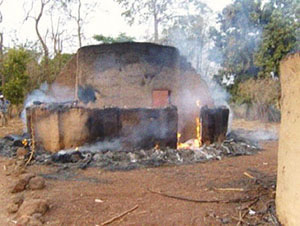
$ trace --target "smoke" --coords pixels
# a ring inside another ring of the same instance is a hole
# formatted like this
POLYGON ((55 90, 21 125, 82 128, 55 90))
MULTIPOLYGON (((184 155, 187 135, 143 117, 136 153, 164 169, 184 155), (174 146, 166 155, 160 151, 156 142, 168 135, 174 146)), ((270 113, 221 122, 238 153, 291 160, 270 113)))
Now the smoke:
MULTIPOLYGON (((198 34, 202 40, 200 41, 197 39, 191 39, 188 32, 184 26, 179 26, 174 29, 170 29, 168 32, 168 40, 165 42, 174 46, 179 50, 180 54, 184 56, 187 60, 199 74, 197 79, 201 79, 205 82, 207 86, 204 85, 203 88, 197 88, 202 90, 196 90, 193 88, 193 84, 186 86, 191 88, 189 90, 185 90, 181 97, 180 103, 187 109, 191 109, 199 100, 200 104, 200 107, 207 105, 210 107, 216 106, 214 107, 226 106, 230 110, 228 126, 229 127, 228 132, 230 132, 231 124, 233 118, 232 111, 229 106, 228 102, 230 98, 230 94, 222 87, 218 83, 213 80, 213 75, 219 70, 219 66, 209 60, 209 51, 211 43, 211 40, 208 39, 207 28, 209 27, 204 27, 201 34, 198 34), (204 92, 208 89, 209 93, 204 92)), ((189 19, 198 19, 193 16, 191 17, 186 17, 187 21, 182 19, 180 22, 189 24, 189 19)), ((201 26, 197 23, 190 25, 194 28, 197 28, 197 26, 201 26)), ((186 120, 191 120, 189 119, 183 119, 186 120)))
POLYGON ((25 125, 26 123, 26 108, 31 106, 36 102, 46 103, 55 102, 61 102, 74 100, 74 91, 70 88, 62 86, 59 85, 55 83, 50 86, 45 82, 37 89, 28 94, 24 102, 24 108, 21 114, 21 118, 25 125))
POLYGON ((121 151, 122 149, 122 147, 120 139, 114 139, 110 140, 100 141, 90 144, 86 144, 75 149, 68 149, 62 150, 58 153, 63 154, 67 152, 69 153, 70 152, 78 150, 83 152, 88 150, 88 152, 95 153, 105 151, 109 151, 107 150, 114 151, 121 151))
POLYGON ((230 94, 222 87, 210 77, 208 76, 202 76, 202 77, 205 81, 209 89, 212 100, 213 99, 215 106, 224 106, 229 107, 228 103, 230 96, 230 94))
POLYGON ((262 141, 267 141, 278 140, 278 131, 274 129, 268 129, 270 130, 265 129, 253 130, 239 129, 235 129, 237 130, 233 130, 232 133, 239 137, 244 138, 242 139, 248 140, 255 143, 262 141))

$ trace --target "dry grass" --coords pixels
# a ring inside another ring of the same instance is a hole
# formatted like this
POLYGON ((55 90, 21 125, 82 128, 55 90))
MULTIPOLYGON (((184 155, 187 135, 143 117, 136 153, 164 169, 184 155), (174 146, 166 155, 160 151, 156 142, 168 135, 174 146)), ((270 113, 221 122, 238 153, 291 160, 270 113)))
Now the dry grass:
POLYGON ((5 126, 0 127, 0 137, 3 137, 9 134, 22 134, 23 132, 24 125, 21 119, 17 117, 13 118, 8 120, 8 124, 5 126))
POLYGON ((234 119, 231 126, 234 129, 241 129, 256 130, 261 129, 266 130, 279 131, 280 124, 275 122, 262 123, 262 122, 258 120, 254 121, 249 121, 242 119, 234 119))

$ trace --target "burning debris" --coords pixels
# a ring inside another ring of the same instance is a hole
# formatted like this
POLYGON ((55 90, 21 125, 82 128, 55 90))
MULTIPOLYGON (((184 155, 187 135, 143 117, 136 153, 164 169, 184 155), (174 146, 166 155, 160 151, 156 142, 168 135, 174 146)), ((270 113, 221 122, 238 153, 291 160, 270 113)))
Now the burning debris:
POLYGON ((44 97, 37 101, 33 98, 29 98, 31 105, 26 105, 26 117, 28 136, 23 140, 16 138, 0 140, 0 147, 3 154, 7 154, 6 149, 13 146, 12 153, 16 152, 17 146, 23 146, 31 150, 27 165, 32 159, 40 163, 79 164, 80 169, 90 165, 111 169, 128 169, 149 166, 156 166, 168 164, 187 164, 215 159, 219 160, 226 156, 246 155, 254 153, 259 149, 250 142, 241 142, 226 135, 228 126, 229 110, 225 107, 215 107, 205 83, 191 66, 185 65, 176 48, 145 43, 125 43, 121 44, 91 46, 79 49, 76 56, 77 62, 72 70, 74 80, 69 84, 68 101, 56 103, 59 92, 55 92, 55 88, 66 85, 64 82, 68 75, 63 71, 49 90, 43 90, 44 97), (44 102, 38 101, 46 99, 48 94, 53 98, 44 102))
MULTIPOLYGON (((128 170, 137 168, 154 167, 165 165, 173 165, 190 164, 209 161, 212 160, 220 160, 226 157, 246 155, 251 155, 256 153, 260 150, 258 146, 252 142, 244 138, 240 137, 232 131, 223 142, 190 149, 174 149, 166 147, 164 148, 154 147, 150 149, 134 149, 128 150, 120 148, 118 141, 104 142, 99 142, 92 145, 87 145, 73 149, 63 150, 53 154, 39 150, 34 154, 33 162, 39 164, 49 164, 60 165, 70 167, 86 168, 88 166, 100 167, 109 170, 128 170), (232 138, 238 138, 236 140, 232 138)), ((0 140, 0 146, 1 154, 12 157, 16 155, 17 150, 22 139, 21 135, 19 138, 19 142, 14 141, 7 137, 0 140)), ((29 158, 29 154, 27 154, 26 158, 29 158)))
MULTIPOLYGON (((219 107, 215 108, 209 108, 205 106, 201 108, 199 116, 195 118, 196 130, 196 139, 191 139, 183 143, 181 141, 181 133, 177 133, 177 148, 184 149, 192 149, 199 148, 203 145, 209 145, 215 143, 221 143, 225 140, 227 132, 229 115, 229 109, 224 106, 219 107)), ((197 106, 201 106, 197 100, 197 106)))
POLYGON ((228 123, 229 111, 226 107, 213 108, 203 107, 195 121, 196 129, 196 137, 183 143, 179 142, 181 137, 177 127, 178 120, 176 107, 158 108, 148 108, 126 109, 116 108, 92 109, 81 106, 77 102, 55 103, 46 103, 36 102, 26 109, 28 131, 30 135, 23 136, 10 136, 0 141, 0 147, 2 147, 2 154, 12 156, 17 152, 18 147, 23 146, 31 150, 31 155, 27 154, 26 158, 40 164, 55 164, 79 167, 83 169, 90 165, 110 170, 126 170, 144 167, 154 167, 164 165, 190 164, 212 160, 220 160, 224 157, 231 156, 250 155, 256 153, 259 149, 255 143, 231 132, 226 138, 228 123))

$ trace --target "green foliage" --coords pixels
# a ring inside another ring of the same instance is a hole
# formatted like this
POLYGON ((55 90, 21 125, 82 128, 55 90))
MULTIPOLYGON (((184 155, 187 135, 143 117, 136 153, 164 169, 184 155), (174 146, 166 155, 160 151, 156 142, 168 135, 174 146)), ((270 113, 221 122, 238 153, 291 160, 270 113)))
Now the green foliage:
POLYGON ((122 15, 131 26, 136 20, 140 23, 145 23, 152 19, 154 31, 153 39, 156 43, 158 40, 158 27, 163 25, 169 21, 172 16, 172 12, 171 8, 175 1, 176 0, 114 0, 119 3, 124 10, 122 15))
POLYGON ((10 104, 18 105, 23 103, 24 98, 26 94, 25 92, 26 90, 26 85, 28 80, 28 76, 22 76, 24 77, 19 76, 18 77, 11 79, 5 84, 3 91, 4 96, 12 103, 10 104))
POLYGON ((270 3, 265 6, 266 11, 267 15, 263 17, 266 18, 269 16, 268 23, 264 27, 262 37, 262 41, 259 47, 259 49, 255 55, 255 63, 260 69, 258 75, 263 78, 273 76, 279 77, 279 64, 282 58, 286 55, 293 50, 296 50, 297 46, 299 47, 299 40, 297 40, 297 31, 299 32, 300 25, 299 17, 297 20, 297 15, 294 6, 297 1, 284 1, 284 4, 279 2, 278 5, 273 5, 270 3))
POLYGON ((243 103, 254 103, 260 105, 266 105, 268 106, 273 105, 278 106, 278 101, 280 97, 280 85, 279 80, 275 80, 271 78, 255 79, 251 78, 244 82, 239 84, 238 86, 240 97, 240 101, 243 103))
MULTIPOLYGON (((250 79, 252 85, 256 78, 273 78, 279 76, 279 61, 290 52, 299 49, 299 30, 300 0, 270 0, 263 5, 260 0, 234 0, 233 3, 224 8, 218 19, 220 29, 210 28, 210 35, 214 42, 214 46, 210 58, 221 65, 221 68, 215 76, 220 83, 222 83, 223 78, 234 76, 234 84, 225 85, 225 88, 231 93, 233 101, 244 102, 255 102, 254 96, 245 96, 239 85, 250 79)), ((272 92, 279 92, 277 88, 272 92)))
POLYGON ((226 76, 234 76, 240 80, 244 80, 244 77, 254 77, 257 73, 257 69, 253 62, 253 56, 256 50, 257 44, 259 41, 258 35, 260 30, 259 23, 259 19, 261 2, 253 0, 235 0, 233 3, 224 8, 222 12, 218 17, 218 22, 220 25, 220 30, 213 28, 210 29, 210 36, 213 40, 215 45, 210 54, 210 59, 221 64, 222 68, 217 75, 221 77, 226 76))
POLYGON ((101 42, 99 43, 109 44, 113 43, 128 42, 132 42, 136 39, 134 37, 128 36, 124 33, 121 33, 115 38, 111 36, 98 35, 94 35, 93 37, 95 40, 101 42))
POLYGON ((60 72, 67 62, 72 58, 73 54, 70 54, 64 53, 62 54, 57 54, 54 58, 50 60, 49 65, 50 63, 50 74, 46 81, 49 83, 52 83, 55 79, 56 77, 60 72))
POLYGON ((22 48, 18 49, 9 49, 7 53, 5 54, 3 62, 2 71, 6 82, 4 87, 3 92, 6 98, 13 104, 17 105, 22 103, 25 95, 27 83, 29 77, 26 68, 27 63, 30 61, 31 57, 30 52, 22 48))

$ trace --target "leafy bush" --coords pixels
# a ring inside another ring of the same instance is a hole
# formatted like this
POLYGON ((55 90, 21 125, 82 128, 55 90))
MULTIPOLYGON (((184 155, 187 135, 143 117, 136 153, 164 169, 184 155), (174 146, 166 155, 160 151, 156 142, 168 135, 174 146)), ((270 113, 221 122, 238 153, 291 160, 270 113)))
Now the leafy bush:
POLYGON ((24 75, 23 77, 17 77, 10 80, 5 85, 3 91, 4 96, 11 102, 11 104, 17 105, 22 104, 25 96, 25 90, 28 79, 28 76, 24 75))
POLYGON ((2 72, 4 76, 5 80, 5 84, 3 90, 5 97, 13 104, 18 105, 22 103, 26 93, 28 78, 29 78, 28 74, 26 70, 27 64, 31 60, 30 52, 22 48, 18 49, 9 49, 7 53, 5 54, 3 62, 2 72))
POLYGON ((244 82, 239 84, 238 91, 239 89, 239 94, 244 101, 244 102, 251 103, 267 105, 273 105, 278 106, 278 101, 280 97, 280 85, 279 80, 275 80, 270 78, 267 78, 263 79, 248 79, 248 80, 244 82))
POLYGON ((263 79, 250 79, 244 82, 239 84, 238 89, 240 103, 247 103, 249 108, 253 112, 248 112, 248 116, 249 114, 253 115, 249 118, 256 120, 259 119, 263 121, 279 121, 280 119, 279 105, 280 95, 280 84, 279 80, 275 80, 270 78, 265 78, 263 79))

